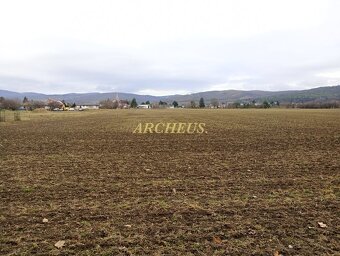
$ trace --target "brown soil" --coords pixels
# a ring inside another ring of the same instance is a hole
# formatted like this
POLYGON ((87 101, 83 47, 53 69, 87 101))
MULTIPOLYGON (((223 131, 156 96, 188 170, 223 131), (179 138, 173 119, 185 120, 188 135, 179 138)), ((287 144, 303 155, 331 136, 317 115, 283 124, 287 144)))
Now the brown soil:
POLYGON ((178 110, 142 110, 100 111, 57 113, 31 113, 28 121, 0 123, 0 255, 242 255, 339 255, 340 193, 340 110, 178 110), (208 134, 131 134, 138 122, 205 122, 208 134), (61 239, 65 244, 60 250, 53 245, 61 239), (321 227, 318 222, 324 223, 327 227, 321 227))

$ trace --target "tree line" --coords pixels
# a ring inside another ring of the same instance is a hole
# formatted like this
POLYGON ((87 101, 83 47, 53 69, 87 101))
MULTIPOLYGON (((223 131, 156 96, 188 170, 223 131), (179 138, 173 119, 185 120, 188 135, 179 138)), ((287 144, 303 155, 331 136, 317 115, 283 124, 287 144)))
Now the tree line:
POLYGON ((3 97, 0 97, 0 109, 15 110, 17 110, 21 105, 20 101, 12 99, 7 99, 3 97))
POLYGON ((7 99, 3 97, 0 97, 0 109, 11 110, 17 110, 21 108, 27 110, 32 110, 40 108, 49 107, 50 109, 59 108, 62 103, 63 107, 76 107, 76 105, 74 102, 73 104, 65 102, 64 100, 60 101, 56 101, 52 100, 47 103, 44 101, 34 100, 30 100, 25 96, 22 102, 20 100, 16 99, 7 99))
MULTIPOLYGON (((281 104, 277 101, 269 101, 265 100, 261 103, 254 100, 247 102, 235 102, 227 104, 225 103, 220 103, 218 99, 215 98, 211 99, 209 104, 206 104, 204 99, 202 96, 198 102, 192 100, 188 103, 184 105, 180 105, 176 100, 170 103, 161 100, 158 102, 152 103, 148 100, 144 102, 141 102, 141 105, 149 105, 153 108, 165 108, 172 107, 177 108, 181 107, 190 108, 204 108, 208 107, 213 108, 268 108, 275 107, 298 108, 308 108, 312 109, 323 108, 340 108, 340 101, 307 102, 303 103, 289 103, 281 104)), ((43 108, 47 106, 51 109, 58 108, 60 107, 60 101, 50 101, 47 103, 43 101, 35 100, 30 100, 25 96, 22 102, 16 99, 7 99, 3 97, 0 97, 0 109, 15 110, 22 108, 28 110, 33 110, 39 108, 43 108)), ((108 99, 100 102, 100 108, 105 109, 115 109, 121 107, 120 104, 124 104, 128 108, 138 108, 138 103, 135 97, 131 101, 125 100, 120 101, 108 99)), ((75 108, 76 104, 66 103, 68 102, 62 101, 63 107, 70 107, 75 108)))

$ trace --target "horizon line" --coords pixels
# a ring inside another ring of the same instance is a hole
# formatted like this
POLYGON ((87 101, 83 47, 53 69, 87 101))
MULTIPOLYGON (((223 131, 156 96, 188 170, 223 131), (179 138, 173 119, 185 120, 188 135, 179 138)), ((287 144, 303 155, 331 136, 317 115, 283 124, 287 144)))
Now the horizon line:
POLYGON ((213 92, 235 91, 249 92, 253 91, 272 92, 285 92, 302 91, 321 88, 334 87, 340 86, 340 84, 336 85, 332 85, 313 87, 306 89, 302 89, 298 90, 294 89, 289 90, 263 90, 259 89, 245 90, 234 89, 218 90, 213 90, 203 91, 193 92, 185 94, 176 94, 158 95, 146 94, 142 94, 131 92, 122 92, 114 91, 100 92, 96 91, 84 92, 77 92, 55 93, 44 93, 29 91, 19 92, 21 91, 13 91, 6 89, 1 89, 0 87, 0 91, 5 91, 15 93, 23 94, 27 93, 27 94, 31 93, 36 94, 42 94, 48 96, 52 96, 50 95, 56 96, 74 94, 82 95, 83 94, 104 94, 111 93, 132 94, 140 96, 164 97, 171 96, 177 96, 175 95, 182 96, 196 94, 202 93, 213 92))

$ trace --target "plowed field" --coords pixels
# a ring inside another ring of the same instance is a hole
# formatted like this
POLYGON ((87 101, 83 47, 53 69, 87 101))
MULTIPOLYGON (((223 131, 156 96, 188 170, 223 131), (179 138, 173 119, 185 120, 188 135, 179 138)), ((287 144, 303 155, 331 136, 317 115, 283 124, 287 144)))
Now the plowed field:
POLYGON ((106 110, 82 112, 32 113, 21 121, 0 123, 0 255, 252 255, 339 255, 340 197, 340 110, 287 110, 283 109, 235 110, 192 110, 186 109, 152 110, 106 110), (204 122, 207 133, 199 134, 132 134, 138 122, 204 122), (55 247, 55 242, 66 241, 62 248, 55 247))

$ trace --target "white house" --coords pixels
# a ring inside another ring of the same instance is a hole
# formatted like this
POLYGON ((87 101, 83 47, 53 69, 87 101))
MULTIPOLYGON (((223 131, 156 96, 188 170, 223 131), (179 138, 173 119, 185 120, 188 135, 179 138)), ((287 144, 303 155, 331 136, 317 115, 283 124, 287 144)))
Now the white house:
POLYGON ((148 104, 141 104, 137 106, 137 108, 146 109, 148 109, 152 107, 148 104))
POLYGON ((84 109, 95 110, 99 109, 99 105, 93 104, 89 104, 87 105, 82 105, 76 106, 76 109, 84 109))

